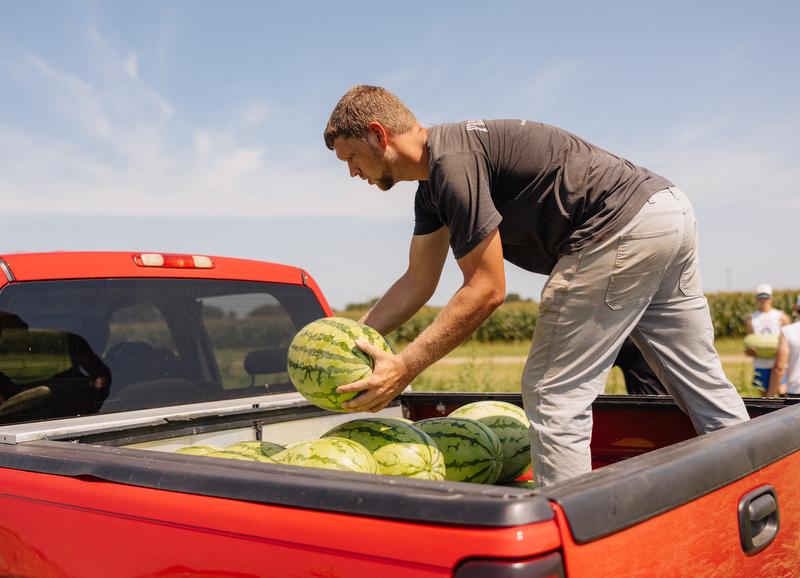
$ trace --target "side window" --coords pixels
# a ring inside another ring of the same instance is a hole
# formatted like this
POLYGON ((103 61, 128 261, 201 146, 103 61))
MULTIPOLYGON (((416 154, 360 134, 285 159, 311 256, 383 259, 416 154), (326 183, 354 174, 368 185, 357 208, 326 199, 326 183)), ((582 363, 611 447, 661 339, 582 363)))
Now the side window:
POLYGON ((275 297, 266 293, 247 293, 226 295, 202 299, 202 313, 204 324, 212 345, 223 385, 226 390, 248 387, 258 387, 273 392, 288 391, 288 375, 286 371, 286 351, 296 329, 289 314, 275 297))

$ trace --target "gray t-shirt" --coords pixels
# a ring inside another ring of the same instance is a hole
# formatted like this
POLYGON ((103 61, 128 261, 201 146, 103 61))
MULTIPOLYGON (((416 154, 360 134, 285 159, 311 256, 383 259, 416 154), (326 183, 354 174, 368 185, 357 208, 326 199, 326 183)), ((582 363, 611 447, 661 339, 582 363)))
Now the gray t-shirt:
POLYGON ((449 227, 451 248, 457 260, 467 254, 498 226, 505 260, 535 273, 549 274, 560 256, 600 242, 610 237, 631 220, 653 193, 671 186, 670 181, 593 145, 566 131, 540 123, 518 120, 485 120, 433 126, 429 129, 428 141, 430 168, 428 181, 420 181, 415 200, 415 234, 428 234, 444 226, 449 227))

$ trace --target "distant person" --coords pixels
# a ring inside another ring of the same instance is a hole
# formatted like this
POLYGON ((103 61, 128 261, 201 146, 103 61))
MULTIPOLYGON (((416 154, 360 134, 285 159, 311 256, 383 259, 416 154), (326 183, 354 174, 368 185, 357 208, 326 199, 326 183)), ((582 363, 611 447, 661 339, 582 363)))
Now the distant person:
POLYGON ((667 390, 650 367, 642 353, 629 336, 623 343, 614 363, 623 373, 626 389, 628 395, 668 395, 667 390))
POLYGON ((777 351, 770 378, 767 396, 771 397, 786 394, 800 395, 800 296, 798 296, 793 307, 795 322, 781 328, 777 351))
MULTIPOLYGON (((773 291, 771 286, 767 284, 759 284, 755 290, 755 296, 758 303, 758 309, 749 315, 745 322, 747 335, 754 334, 779 336, 782 327, 790 323, 788 316, 783 311, 773 308, 773 291)), ((774 358, 756 357, 756 351, 750 348, 745 348, 745 353, 753 359, 753 377, 752 386, 757 389, 763 396, 767 391, 770 381, 770 375, 774 362, 774 358)))

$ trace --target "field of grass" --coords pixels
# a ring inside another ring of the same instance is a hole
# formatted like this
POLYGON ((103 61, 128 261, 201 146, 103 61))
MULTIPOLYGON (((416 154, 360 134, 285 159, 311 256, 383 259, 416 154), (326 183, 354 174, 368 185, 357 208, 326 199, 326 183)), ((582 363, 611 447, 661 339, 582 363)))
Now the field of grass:
MULTIPOLYGON (((439 391, 516 392, 520 390, 520 376, 530 346, 529 342, 506 342, 484 343, 469 341, 421 374, 413 384, 416 391, 439 391)), ((62 356, 39 356, 34 359, 18 354, 0 355, 0 369, 18 383, 26 383, 38 379, 43 379, 68 368, 69 364, 62 356)), ((719 339, 715 345, 721 356, 726 374, 744 397, 758 396, 758 392, 749 385, 752 379, 752 365, 750 359, 743 355, 741 338, 719 339)), ((216 354, 225 389, 231 389, 250 386, 250 377, 244 370, 243 362, 247 349, 217 349, 216 354)), ((614 368, 608 378, 605 389, 607 394, 625 394, 625 387, 622 373, 618 368, 614 368)), ((286 374, 259 377, 259 383, 285 382, 286 374)))
MULTIPOLYGON (((459 347, 445 358, 422 373, 413 383, 415 391, 491 391, 516 392, 520 390, 519 381, 530 344, 526 342, 510 343, 482 343, 471 341, 459 347)), ((758 396, 758 392, 749 385, 752 379, 752 365, 750 359, 743 355, 741 339, 735 338, 719 339, 715 345, 721 357, 726 375, 743 397, 758 396)), ((625 394, 625 387, 622 373, 618 368, 614 368, 608 378, 605 389, 606 394, 625 394)))

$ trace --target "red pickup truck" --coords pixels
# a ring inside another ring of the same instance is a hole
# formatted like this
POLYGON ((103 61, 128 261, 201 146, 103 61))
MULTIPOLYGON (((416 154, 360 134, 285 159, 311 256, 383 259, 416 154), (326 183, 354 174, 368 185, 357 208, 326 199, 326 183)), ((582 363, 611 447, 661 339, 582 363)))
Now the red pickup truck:
MULTIPOLYGON (((601 396, 594 405, 593 471, 568 482, 540 489, 419 480, 178 454, 173 450, 192 444, 217 445, 262 439, 284 444, 314 437, 354 415, 327 412, 308 404, 289 384, 285 364, 288 342, 300 326, 332 312, 310 275, 295 267, 219 257, 133 253, 4 254, 0 263, 0 576, 47 578, 170 577, 435 577, 482 578, 617 576, 797 576, 800 572, 800 408, 794 399, 746 399, 752 421, 700 437, 669 397, 601 396)), ((521 405, 519 394, 406 393, 382 413, 417 419, 448 413, 457 406, 480 399, 500 399, 521 405)))

